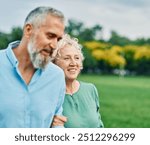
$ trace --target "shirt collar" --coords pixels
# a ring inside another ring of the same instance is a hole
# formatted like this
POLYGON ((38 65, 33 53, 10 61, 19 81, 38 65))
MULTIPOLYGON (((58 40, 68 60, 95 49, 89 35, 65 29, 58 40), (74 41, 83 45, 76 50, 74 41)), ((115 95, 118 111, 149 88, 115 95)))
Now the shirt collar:
POLYGON ((11 43, 10 43, 7 48, 6 53, 7 56, 9 60, 13 66, 13 67, 17 67, 18 63, 18 61, 12 49, 17 47, 19 45, 20 41, 15 41, 11 43))

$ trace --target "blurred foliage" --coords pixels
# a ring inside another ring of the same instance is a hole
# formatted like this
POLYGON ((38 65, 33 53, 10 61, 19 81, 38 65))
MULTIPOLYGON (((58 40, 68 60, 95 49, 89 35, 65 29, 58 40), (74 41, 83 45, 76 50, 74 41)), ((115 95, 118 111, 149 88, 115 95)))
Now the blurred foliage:
MULTIPOLYGON (((84 23, 76 21, 77 20, 69 19, 66 27, 65 32, 70 34, 70 35, 79 39, 79 41, 83 47, 83 53, 85 57, 84 64, 84 68, 82 71, 85 73, 110 73, 119 72, 119 74, 124 74, 122 75, 129 74, 139 74, 146 75, 144 74, 150 75, 150 38, 147 39, 143 38, 139 38, 135 40, 130 40, 129 38, 122 36, 116 32, 114 31, 111 32, 111 36, 108 40, 104 40, 103 37, 103 28, 102 26, 97 24, 91 27, 88 27, 84 25, 84 23), (118 71, 113 71, 116 70, 118 71)), ((0 32, 0 49, 5 49, 9 43, 16 40, 20 40, 22 36, 22 29, 19 27, 15 27, 10 31, 12 32, 8 33, 0 32)))
POLYGON ((98 25, 96 25, 92 27, 89 28, 84 25, 84 23, 76 21, 76 20, 71 19, 69 20, 68 21, 68 26, 67 24, 66 29, 65 31, 72 36, 76 37, 81 41, 85 41, 100 40, 102 37, 102 26, 98 25))
POLYGON ((22 36, 22 29, 19 27, 16 27, 12 28, 11 32, 8 34, 1 32, 0 33, 0 49, 5 49, 7 47, 8 43, 12 42, 13 41, 20 40, 22 36))

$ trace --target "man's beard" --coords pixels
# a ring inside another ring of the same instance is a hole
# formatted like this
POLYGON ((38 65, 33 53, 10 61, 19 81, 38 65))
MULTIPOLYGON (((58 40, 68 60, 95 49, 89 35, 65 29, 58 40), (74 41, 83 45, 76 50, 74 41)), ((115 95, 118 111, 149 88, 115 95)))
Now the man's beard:
POLYGON ((51 56, 45 56, 41 54, 38 50, 41 50, 35 47, 36 45, 35 46, 35 42, 32 38, 28 44, 28 46, 27 46, 31 61, 35 69, 36 68, 39 69, 37 68, 44 69, 47 65, 47 64, 53 60, 53 57, 51 56))

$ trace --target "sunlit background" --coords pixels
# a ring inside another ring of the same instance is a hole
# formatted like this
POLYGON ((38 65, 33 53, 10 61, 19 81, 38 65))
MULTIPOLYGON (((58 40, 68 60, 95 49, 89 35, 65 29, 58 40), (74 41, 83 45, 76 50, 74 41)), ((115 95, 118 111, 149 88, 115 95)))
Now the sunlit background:
POLYGON ((84 68, 80 77, 78 78, 81 80, 90 82, 95 84, 100 95, 100 100, 101 110, 100 110, 105 127, 150 127, 150 116, 149 114, 150 98, 150 33, 149 29, 150 23, 150 0, 71 0, 25 0, 12 0, 14 1, 6 0, 0 3, 0 49, 5 49, 10 41, 21 39, 24 20, 28 13, 37 6, 51 6, 63 12, 66 18, 66 32, 73 36, 78 38, 83 47, 83 52, 85 57, 84 68))

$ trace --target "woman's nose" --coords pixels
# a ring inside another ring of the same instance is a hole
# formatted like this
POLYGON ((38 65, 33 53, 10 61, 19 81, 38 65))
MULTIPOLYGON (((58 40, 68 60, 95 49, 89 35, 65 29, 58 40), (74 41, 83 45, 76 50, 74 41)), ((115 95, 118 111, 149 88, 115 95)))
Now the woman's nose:
POLYGON ((76 60, 75 59, 71 59, 70 62, 71 65, 76 65, 76 60))

